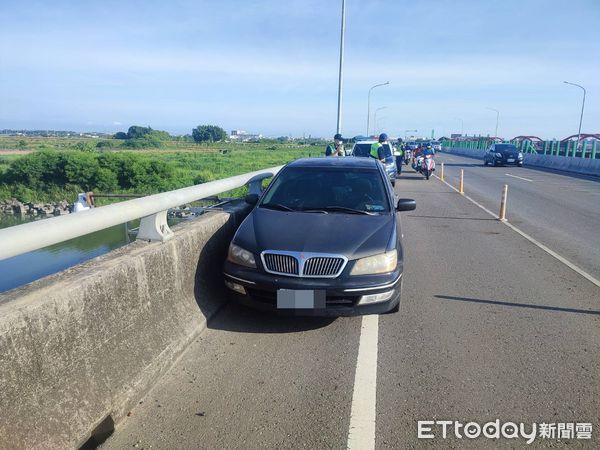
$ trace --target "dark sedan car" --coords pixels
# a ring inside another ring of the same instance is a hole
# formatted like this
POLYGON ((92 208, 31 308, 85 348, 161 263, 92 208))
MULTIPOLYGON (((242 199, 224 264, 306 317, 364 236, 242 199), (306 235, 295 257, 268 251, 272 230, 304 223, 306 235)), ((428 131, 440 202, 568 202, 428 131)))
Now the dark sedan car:
POLYGON ((485 153, 484 158, 484 165, 492 164, 493 165, 512 165, 523 166, 523 155, 517 148, 517 147, 511 144, 492 144, 485 153))
POLYGON ((383 166, 371 158, 309 158, 291 162, 280 171, 260 198, 249 194, 247 201, 258 204, 240 226, 231 243, 224 268, 225 284, 233 291, 238 302, 261 309, 288 311, 304 315, 344 315, 382 313, 397 310, 400 300, 403 264, 400 222, 396 212, 416 209, 415 200, 401 198, 396 202, 391 185, 387 181, 383 166))

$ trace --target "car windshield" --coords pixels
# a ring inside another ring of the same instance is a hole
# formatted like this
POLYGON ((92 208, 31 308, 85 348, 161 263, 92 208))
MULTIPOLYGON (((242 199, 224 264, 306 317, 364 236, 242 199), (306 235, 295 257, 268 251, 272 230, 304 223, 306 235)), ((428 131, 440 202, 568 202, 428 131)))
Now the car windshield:
POLYGON ((366 157, 370 156, 371 144, 369 143, 358 143, 356 144, 355 144, 353 152, 354 156, 365 157, 366 157))
POLYGON ((516 152, 518 151, 516 147, 514 145, 508 144, 498 144, 495 146, 495 150, 498 152, 506 153, 507 152, 516 152))
POLYGON ((379 172, 374 169, 368 169, 313 167, 289 167, 284 169, 269 188, 260 204, 260 208, 267 208, 271 209, 329 213, 366 213, 373 214, 390 212, 390 207, 383 180, 379 172))

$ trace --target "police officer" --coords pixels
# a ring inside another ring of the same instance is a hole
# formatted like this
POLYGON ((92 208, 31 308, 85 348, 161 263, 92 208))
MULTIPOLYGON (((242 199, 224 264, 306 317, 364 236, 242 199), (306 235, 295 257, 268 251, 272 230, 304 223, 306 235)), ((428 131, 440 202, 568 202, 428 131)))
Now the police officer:
POLYGON ((402 139, 398 139, 398 141, 397 145, 394 149, 394 153, 397 169, 397 174, 400 175, 401 173, 402 167, 404 160, 404 145, 401 140, 402 139))
POLYGON ((343 140, 342 135, 338 133, 334 135, 334 143, 328 145, 325 151, 325 156, 345 156, 345 153, 343 145, 343 140))
POLYGON ((371 147, 370 156, 378 160, 383 163, 385 162, 385 155, 383 147, 383 144, 387 142, 388 138, 387 133, 381 133, 378 138, 378 142, 373 143, 371 147))

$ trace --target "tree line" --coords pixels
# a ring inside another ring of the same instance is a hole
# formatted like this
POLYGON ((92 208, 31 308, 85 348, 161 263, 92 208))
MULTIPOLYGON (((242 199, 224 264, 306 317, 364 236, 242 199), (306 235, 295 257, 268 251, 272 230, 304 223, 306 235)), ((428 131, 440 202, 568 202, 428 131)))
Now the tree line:
MULTIPOLYGON (((174 139, 167 131, 155 130, 150 127, 144 127, 135 125, 130 127, 127 132, 118 132, 113 135, 113 139, 124 140, 124 147, 132 148, 153 147, 160 147, 162 141, 174 139)), ((199 125, 192 130, 191 138, 198 143, 209 143, 222 141, 227 138, 227 134, 223 128, 213 125, 199 125)))

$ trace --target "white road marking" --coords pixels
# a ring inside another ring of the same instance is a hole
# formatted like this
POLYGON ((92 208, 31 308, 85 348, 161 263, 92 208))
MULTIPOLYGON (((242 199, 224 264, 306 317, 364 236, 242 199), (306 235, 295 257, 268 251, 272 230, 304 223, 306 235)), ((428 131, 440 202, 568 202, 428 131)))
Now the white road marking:
POLYGON ((359 345, 352 400, 350 422, 347 445, 347 449, 355 449, 366 450, 375 448, 376 414, 377 357, 378 351, 378 315, 367 315, 362 317, 360 341, 359 345))
MULTIPOLYGON (((549 248, 510 223, 509 221, 503 221, 499 222, 507 226, 538 247, 564 264, 568 267, 582 276, 600 288, 600 281, 588 273, 549 248)), ((483 210, 495 218, 497 219, 500 217, 468 196, 463 194, 464 197, 483 210)), ((457 192, 459 192, 459 190, 445 181, 439 180, 457 192)), ((436 174, 434 177, 439 178, 436 174)))
POLYGON ((533 182, 533 180, 517 176, 513 175, 507 173, 507 174, 504 175, 515 178, 526 181, 531 182, 533 182))

